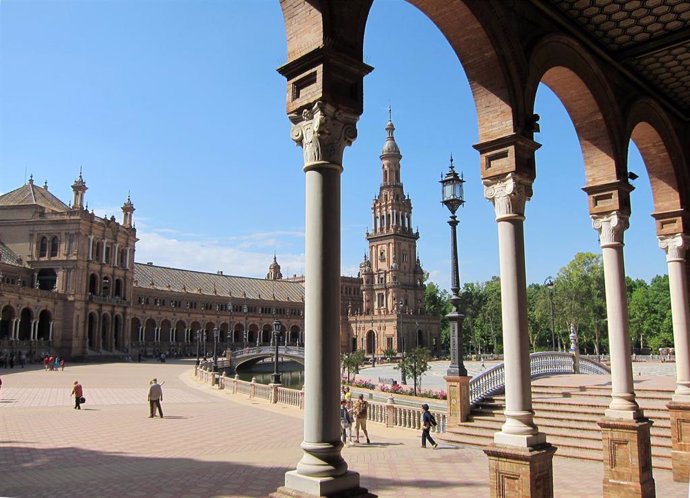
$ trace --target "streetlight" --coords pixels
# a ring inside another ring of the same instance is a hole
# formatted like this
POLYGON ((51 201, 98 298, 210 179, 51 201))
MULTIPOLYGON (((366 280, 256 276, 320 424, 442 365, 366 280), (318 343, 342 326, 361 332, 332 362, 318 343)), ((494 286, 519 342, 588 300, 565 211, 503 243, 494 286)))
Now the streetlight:
POLYGON ((213 372, 217 372, 218 370, 217 353, 217 345, 219 338, 219 329, 216 327, 214 327, 213 330, 214 343, 213 344, 213 372))
POLYGON ((244 321, 243 342, 243 347, 245 348, 247 347, 248 335, 247 327, 248 317, 248 306, 244 304, 242 309, 243 309, 244 317, 244 321))
POLYGON ((233 321, 233 306, 232 301, 228 301, 227 306, 228 311, 230 316, 228 332, 230 338, 225 341, 231 343, 231 351, 233 347, 234 349, 234 342, 235 336, 234 338, 233 321))
MULTIPOLYGON (((405 336, 403 333, 403 324, 402 326, 403 317, 402 319, 403 310, 402 306, 398 306, 398 312, 400 319, 400 324, 399 333, 401 340, 401 362, 404 363, 405 357, 405 336)), ((403 364, 403 368, 401 368, 401 385, 407 385, 405 369, 403 364)))
POLYGON ((278 320, 274 320, 273 325, 273 341, 275 345, 274 371, 271 377, 273 384, 281 384, 281 376, 278 369, 279 338, 281 331, 281 324, 278 320))
POLYGON ((196 366, 199 366, 200 362, 200 344, 201 330, 197 328, 196 333, 196 366))
POLYGON ((551 319, 551 334, 552 338, 551 339, 552 347, 555 351, 556 346, 555 339, 555 321, 554 316, 553 297, 555 284, 551 276, 549 276, 544 280, 544 285, 548 288, 549 292, 550 307, 551 319))
POLYGON ((457 209, 465 203, 463 189, 464 179, 455 172, 451 154, 450 163, 450 169, 440 181, 442 188, 442 203, 452 212, 448 223, 451 228, 451 286, 452 296, 450 300, 453 306, 453 311, 447 315, 451 327, 450 342, 451 362, 447 371, 449 377, 467 376, 467 371, 463 362, 463 350, 462 327, 464 316, 459 309, 460 300, 459 292, 460 288, 459 283, 458 257, 456 228, 458 224, 456 213, 457 209))

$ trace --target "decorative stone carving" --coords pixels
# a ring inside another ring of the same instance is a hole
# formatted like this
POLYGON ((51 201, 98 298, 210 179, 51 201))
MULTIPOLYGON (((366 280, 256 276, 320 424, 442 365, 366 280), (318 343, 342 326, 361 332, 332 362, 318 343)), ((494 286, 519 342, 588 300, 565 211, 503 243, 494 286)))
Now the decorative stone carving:
POLYGON ((495 209, 497 221, 507 219, 524 218, 525 205, 532 195, 532 180, 514 173, 511 173, 503 177, 486 179, 483 181, 484 185, 484 196, 493 203, 495 209))
POLYGON ((623 245, 624 231, 629 227, 629 215, 617 211, 603 215, 591 215, 593 228, 599 233, 600 244, 602 248, 623 245))
POLYGON ((667 263, 676 262, 681 262, 685 261, 685 252, 689 245, 690 238, 684 234, 675 234, 677 235, 663 236, 659 236, 659 246, 666 254, 667 263))
POLYGON ((304 109, 301 114, 291 114, 289 117, 292 123, 291 138, 303 148, 305 168, 316 163, 327 163, 341 166, 344 147, 351 145, 357 136, 356 123, 359 116, 337 109, 329 104, 319 101, 310 109, 304 109))

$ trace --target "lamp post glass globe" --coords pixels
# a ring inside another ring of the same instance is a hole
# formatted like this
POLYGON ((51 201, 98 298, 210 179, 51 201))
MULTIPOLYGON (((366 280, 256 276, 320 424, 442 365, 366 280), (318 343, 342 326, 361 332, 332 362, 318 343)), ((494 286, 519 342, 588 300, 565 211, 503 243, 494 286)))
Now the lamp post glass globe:
POLYGON ((453 216, 458 208, 464 204, 464 180, 461 175, 458 175, 454 168, 452 155, 450 161, 450 166, 449 170, 446 174, 440 181, 442 185, 442 202, 450 211, 453 216))

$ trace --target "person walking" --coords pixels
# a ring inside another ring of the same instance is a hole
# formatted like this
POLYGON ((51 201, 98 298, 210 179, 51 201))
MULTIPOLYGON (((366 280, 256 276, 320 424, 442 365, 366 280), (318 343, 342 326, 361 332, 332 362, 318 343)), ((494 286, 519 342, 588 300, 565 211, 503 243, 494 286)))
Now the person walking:
POLYGON ((162 387, 158 383, 156 377, 150 382, 150 386, 148 394, 148 398, 150 406, 150 414, 149 418, 154 418, 156 409, 157 408, 160 418, 164 418, 161 406, 161 402, 163 399, 162 387))
POLYGON ((75 404, 74 409, 81 409, 80 404, 81 406, 81 399, 83 396, 83 388, 81 384, 77 381, 75 379, 73 386, 73 388, 71 394, 75 399, 75 404))
POLYGON ((430 431, 431 427, 437 425, 435 418, 431 412, 429 412, 429 408, 428 404, 423 404, 422 407, 423 411, 422 416, 422 448, 426 448, 427 439, 434 449, 435 449, 439 446, 430 435, 430 431))
POLYGON ((353 412, 355 419, 355 442, 360 443, 359 432, 361 428, 366 438, 367 445, 371 443, 368 434, 366 426, 368 409, 368 402, 364 399, 364 395, 360 394, 354 403, 353 412))
POLYGON ((346 400, 341 400, 340 409, 341 435, 341 439, 344 445, 348 445, 348 433, 351 442, 351 434, 352 418, 348 409, 346 400))

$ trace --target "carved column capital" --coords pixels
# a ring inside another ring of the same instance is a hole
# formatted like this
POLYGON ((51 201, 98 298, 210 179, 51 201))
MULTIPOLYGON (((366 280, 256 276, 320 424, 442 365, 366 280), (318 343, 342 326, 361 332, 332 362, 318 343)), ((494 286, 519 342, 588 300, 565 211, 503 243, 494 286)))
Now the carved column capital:
POLYGON ((591 215, 592 223, 593 228, 599 233, 600 244, 602 248, 617 246, 623 246, 624 232, 629 227, 629 215, 619 211, 615 211, 610 213, 591 215))
POLYGON ((495 210, 497 221, 512 219, 524 219, 525 204, 532 197, 532 179, 513 173, 501 177, 496 177, 483 180, 484 188, 484 196, 493 203, 495 210))
POLYGON ((684 234, 674 234, 676 235, 658 236, 659 246, 666 254, 667 263, 674 262, 685 262, 685 253, 690 244, 690 237, 684 234))
POLYGON ((304 167, 306 171, 318 165, 330 164, 342 169, 342 160, 344 148, 352 143, 357 137, 356 123, 360 116, 340 110, 329 104, 319 101, 314 104, 311 108, 303 109, 301 113, 290 114, 288 118, 292 121, 291 137, 297 144, 303 148, 304 160, 304 167))

